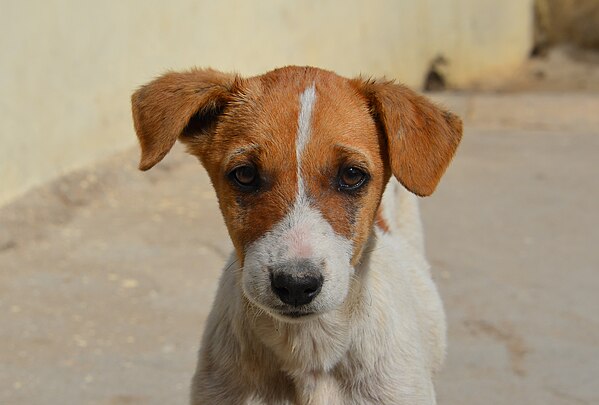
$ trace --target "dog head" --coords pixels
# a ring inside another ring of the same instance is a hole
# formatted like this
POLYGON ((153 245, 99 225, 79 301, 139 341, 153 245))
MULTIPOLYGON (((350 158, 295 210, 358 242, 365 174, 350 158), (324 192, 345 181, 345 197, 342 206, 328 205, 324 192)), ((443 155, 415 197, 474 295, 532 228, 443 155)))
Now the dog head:
POLYGON ((392 174, 409 190, 421 196, 432 194, 461 139, 462 127, 460 119, 442 110, 404 86, 392 82, 343 78, 331 72, 309 67, 285 67, 250 79, 211 70, 194 70, 182 73, 169 73, 140 88, 132 97, 134 125, 142 148, 140 170, 150 169, 164 157, 178 139, 187 145, 188 152, 198 157, 208 172, 217 194, 221 211, 241 264, 241 286, 247 299, 275 316, 287 320, 325 312, 340 306, 348 294, 351 278, 369 237, 384 188, 392 174))

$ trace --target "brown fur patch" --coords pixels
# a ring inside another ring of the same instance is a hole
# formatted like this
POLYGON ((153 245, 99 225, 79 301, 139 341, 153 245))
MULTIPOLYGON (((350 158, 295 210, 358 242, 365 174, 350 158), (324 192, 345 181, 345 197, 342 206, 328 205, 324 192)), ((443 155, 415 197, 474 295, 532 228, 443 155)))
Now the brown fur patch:
POLYGON ((261 236, 283 218, 293 204, 297 191, 297 183, 295 153, 295 140, 297 129, 297 117, 299 113, 298 95, 302 88, 298 85, 279 83, 270 79, 264 83, 261 77, 246 80, 244 94, 232 105, 224 113, 212 136, 186 139, 189 151, 200 159, 208 171, 218 195, 220 207, 233 242, 241 258, 246 246, 261 236), (233 186, 227 175, 229 171, 243 164, 251 164, 257 167, 260 177, 260 189, 256 192, 242 192, 233 186), (250 152, 237 154, 234 161, 228 167, 224 166, 224 158, 235 151, 246 149, 250 151, 255 144, 259 147, 250 152))
POLYGON ((150 83, 143 86, 132 95, 132 111, 135 129, 140 143, 142 155, 139 167, 142 170, 148 170, 161 160, 170 150, 178 138, 182 134, 194 115, 202 117, 208 116, 222 108, 229 100, 232 93, 238 84, 239 78, 234 75, 222 73, 211 69, 202 70, 195 69, 188 72, 180 73, 171 72, 164 75, 150 83))
POLYGON ((375 221, 375 225, 379 227, 383 232, 388 233, 391 231, 389 225, 385 219, 383 213, 382 205, 381 207, 380 205, 377 211, 375 221))

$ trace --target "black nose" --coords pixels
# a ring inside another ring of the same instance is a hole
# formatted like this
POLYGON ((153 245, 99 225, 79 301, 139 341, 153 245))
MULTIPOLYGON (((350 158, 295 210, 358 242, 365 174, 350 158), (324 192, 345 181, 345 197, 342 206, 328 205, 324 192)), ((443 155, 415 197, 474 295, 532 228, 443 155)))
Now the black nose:
POLYGON ((323 278, 320 272, 311 265, 304 265, 298 264, 290 266, 276 266, 280 269, 274 269, 271 273, 271 288, 281 301, 288 305, 299 306, 310 303, 320 292, 323 282, 323 278))

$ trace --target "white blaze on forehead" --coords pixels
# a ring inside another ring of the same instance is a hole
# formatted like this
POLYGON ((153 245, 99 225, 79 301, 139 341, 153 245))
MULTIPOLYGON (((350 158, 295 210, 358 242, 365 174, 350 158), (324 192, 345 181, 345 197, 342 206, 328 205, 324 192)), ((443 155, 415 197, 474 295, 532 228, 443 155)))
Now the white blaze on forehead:
POLYGON ((298 119, 298 127, 296 139, 296 153, 297 165, 298 187, 298 195, 301 199, 304 195, 304 188, 303 179, 301 175, 302 159, 303 152, 309 140, 311 133, 311 122, 313 109, 316 99, 316 90, 313 82, 300 96, 300 109, 298 119))

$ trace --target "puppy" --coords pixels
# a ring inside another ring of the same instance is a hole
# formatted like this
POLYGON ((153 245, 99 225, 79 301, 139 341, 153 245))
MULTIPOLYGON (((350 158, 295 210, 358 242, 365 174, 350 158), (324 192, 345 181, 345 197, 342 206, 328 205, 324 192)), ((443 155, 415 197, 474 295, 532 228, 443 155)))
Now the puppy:
POLYGON ((284 67, 256 77, 245 78, 208 69, 166 74, 140 88, 132 97, 134 126, 142 148, 140 170, 148 170, 160 161, 179 138, 207 170, 218 197, 219 205, 235 249, 222 275, 216 299, 205 328, 191 392, 191 404, 435 404, 433 377, 443 362, 445 347, 445 319, 441 301, 424 258, 422 234, 416 196, 431 195, 455 152, 463 132, 460 119, 399 84, 382 80, 347 79, 328 71, 310 67, 284 67))

